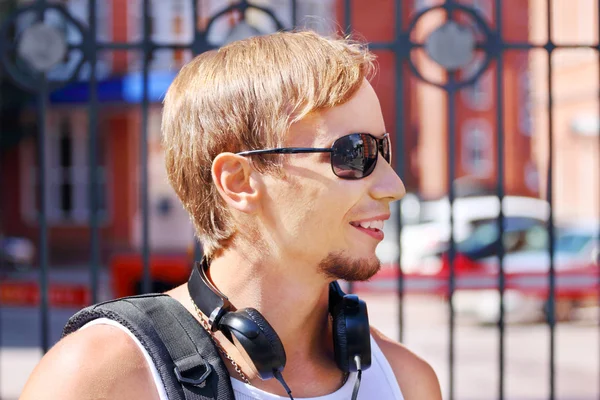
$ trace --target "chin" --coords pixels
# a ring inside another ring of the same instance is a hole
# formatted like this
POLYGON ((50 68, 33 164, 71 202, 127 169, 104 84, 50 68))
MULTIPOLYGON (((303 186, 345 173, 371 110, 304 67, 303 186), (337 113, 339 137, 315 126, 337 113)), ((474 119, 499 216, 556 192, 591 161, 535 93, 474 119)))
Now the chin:
POLYGON ((326 276, 331 279, 337 280, 354 281, 366 281, 373 277, 381 268, 381 263, 374 253, 370 256, 366 257, 361 257, 351 256, 343 252, 332 252, 319 264, 319 270, 326 276))

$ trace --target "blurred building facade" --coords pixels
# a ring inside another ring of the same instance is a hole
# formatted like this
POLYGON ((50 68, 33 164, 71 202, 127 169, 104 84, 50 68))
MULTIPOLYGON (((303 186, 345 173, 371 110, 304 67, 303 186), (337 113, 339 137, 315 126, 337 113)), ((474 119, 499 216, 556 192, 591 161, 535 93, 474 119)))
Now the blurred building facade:
MULTIPOLYGON (((507 54, 503 60, 502 76, 497 80, 498 70, 494 60, 474 85, 458 90, 454 117, 456 186, 458 196, 496 192, 498 134, 504 145, 505 194, 539 197, 545 195, 544 151, 547 141, 545 118, 543 65, 523 50, 507 54), (502 90, 504 116, 498 116, 498 81, 502 90), (503 118, 503 132, 497 132, 499 119, 503 118)), ((99 80, 98 157, 99 162, 101 246, 105 259, 116 252, 135 250, 141 247, 142 212, 140 206, 140 148, 143 120, 141 109, 143 54, 139 51, 112 50, 99 52, 97 75, 99 80)), ((90 70, 83 69, 79 80, 51 94, 47 119, 46 160, 45 171, 51 259, 54 263, 85 263, 89 257, 89 116, 87 79, 90 70)), ((427 200, 445 196, 451 183, 448 175, 450 122, 447 92, 417 79, 407 65, 397 65, 394 51, 374 50, 378 56, 378 71, 372 83, 380 98, 387 129, 394 136, 402 128, 405 152, 394 156, 401 161, 407 188, 427 200), (398 72, 403 75, 401 99, 397 96, 398 72), (401 106, 404 119, 397 118, 401 106)), ((593 53, 555 69, 555 148, 558 153, 555 171, 555 200, 564 217, 599 215, 597 63, 593 53), (585 99, 571 100, 585 91, 585 99), (594 82, 594 91, 587 82, 594 82)), ((148 145, 150 246, 153 252, 179 252, 188 250, 193 237, 190 221, 167 184, 160 141, 161 98, 178 69, 193 56, 189 50, 159 49, 151 59, 149 79, 148 145)), ((36 238, 38 233, 36 188, 39 183, 35 139, 33 134, 5 153, 1 160, 2 185, 11 195, 2 197, 3 229, 10 234, 36 238)), ((160 44, 187 44, 193 40, 195 29, 206 30, 211 17, 235 1, 213 0, 199 1, 199 19, 193 22, 191 0, 151 0, 151 38, 160 44)), ((143 39, 142 0, 99 0, 98 5, 98 40, 105 42, 138 42, 143 39)), ((396 31, 394 0, 380 0, 368 2, 352 1, 352 28, 371 43, 392 42, 396 31)), ((506 41, 525 42, 538 36, 546 12, 539 12, 542 0, 504 0, 502 33, 506 41)), ((277 27, 265 13, 250 12, 242 25, 238 14, 225 14, 210 25, 208 42, 219 45, 251 34, 273 32, 277 27)), ((344 27, 344 2, 333 0, 299 0, 297 13, 301 25, 327 33, 344 27)), ((429 58, 422 47, 411 50, 413 65, 425 78, 442 83, 447 82, 447 73, 429 58)), ((252 3, 272 10, 285 28, 293 26, 290 0, 257 0, 252 3)), ((422 18, 411 35, 415 42, 423 41, 445 18, 435 11, 422 18)), ((462 0, 463 4, 475 7, 492 30, 495 26, 496 13, 494 0, 462 0)), ((415 13, 441 2, 434 0, 403 1, 404 30, 415 13)), ((88 0, 65 0, 69 11, 86 25, 88 0)), ((470 64, 456 73, 458 80, 470 78, 486 60, 478 51, 470 64)), ((31 126, 36 118, 25 113, 23 126, 31 126)), ((566 10, 561 18, 579 18, 566 10)), ((474 24, 468 15, 463 15, 464 23, 474 24)), ((564 30, 572 22, 564 20, 564 30)))
MULTIPOLYGON (((536 166, 531 155, 531 140, 532 132, 530 111, 529 61, 526 53, 504 56, 501 83, 504 111, 504 131, 498 132, 497 68, 493 59, 474 85, 458 90, 455 94, 454 128, 455 148, 454 158, 456 195, 462 196, 496 192, 498 160, 497 156, 498 134, 504 142, 504 189, 506 194, 538 197, 539 191, 536 166)), ((448 95, 446 91, 419 80, 406 65, 397 67, 393 51, 377 50, 380 70, 373 84, 380 97, 387 126, 391 132, 397 132, 396 121, 397 110, 396 85, 399 70, 403 76, 405 121, 400 121, 405 137, 405 154, 397 157, 403 157, 405 183, 408 189, 417 193, 424 199, 437 199, 447 194, 450 185, 448 172, 450 161, 448 142, 451 133, 449 129, 451 121, 448 110, 448 95)), ((394 1, 380 0, 377 4, 354 2, 352 28, 372 42, 392 42, 396 31, 394 1)), ((528 38, 529 10, 528 1, 505 0, 502 8, 503 34, 505 40, 526 42, 528 38)), ((411 49, 411 59, 416 70, 427 80, 444 85, 448 81, 448 73, 429 58, 424 47, 411 49)), ((424 44, 428 36, 446 20, 442 10, 429 12, 420 19, 411 33, 411 41, 424 44)), ((476 10, 491 30, 495 29, 496 13, 494 0, 464 0, 459 2, 476 10)), ((444 2, 434 0, 403 1, 403 28, 407 29, 411 18, 417 13, 444 2)), ((469 79, 485 64, 485 53, 476 51, 472 61, 456 72, 456 80, 461 81, 469 79)), ((484 32, 467 13, 459 13, 459 21, 474 28, 477 38, 482 39, 484 32)), ((338 3, 338 16, 342 16, 343 6, 338 3)))
MULTIPOLYGON (((597 52, 592 47, 555 50, 551 60, 552 69, 553 99, 552 131, 553 141, 553 202, 556 218, 563 221, 576 220, 598 220, 600 213, 600 105, 599 101, 600 87, 600 66, 597 52)), ((531 52, 531 74, 533 87, 532 108, 534 115, 534 158, 539 167, 541 196, 547 197, 547 170, 549 155, 549 138, 548 85, 549 69, 546 51, 531 52)), ((555 1, 552 16, 552 41, 557 44, 597 45, 598 41, 598 2, 593 0, 580 0, 575 2, 555 1)), ((544 0, 530 0, 530 13, 532 17, 530 31, 532 42, 543 44, 548 40, 548 25, 546 19, 547 6, 544 0)))

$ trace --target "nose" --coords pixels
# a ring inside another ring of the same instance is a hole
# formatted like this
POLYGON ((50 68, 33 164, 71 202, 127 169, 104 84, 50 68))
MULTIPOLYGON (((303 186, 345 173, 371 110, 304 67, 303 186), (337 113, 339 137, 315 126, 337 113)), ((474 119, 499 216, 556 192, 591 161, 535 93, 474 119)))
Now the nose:
POLYGON ((388 162, 379 153, 379 156, 376 167, 372 174, 372 184, 370 190, 371 197, 377 200, 382 200, 395 201, 401 199, 406 194, 406 190, 404 184, 401 179, 388 162))

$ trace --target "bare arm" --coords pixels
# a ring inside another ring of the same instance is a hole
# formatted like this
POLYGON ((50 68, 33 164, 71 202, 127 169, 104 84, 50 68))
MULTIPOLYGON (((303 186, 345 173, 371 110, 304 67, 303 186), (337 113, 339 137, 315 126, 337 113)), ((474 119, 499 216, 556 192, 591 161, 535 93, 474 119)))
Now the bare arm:
POLYGON ((41 399, 54 400, 81 400, 104 399, 111 400, 140 399, 159 400, 158 394, 148 366, 142 353, 128 335, 117 328, 106 325, 97 325, 74 333, 57 343, 42 359, 29 378, 19 400, 37 400, 41 399))
POLYGON ((405 400, 442 400, 439 382, 434 371, 427 362, 413 353, 401 344, 390 339, 374 328, 371 328, 371 332, 374 338, 381 349, 393 370, 405 400))

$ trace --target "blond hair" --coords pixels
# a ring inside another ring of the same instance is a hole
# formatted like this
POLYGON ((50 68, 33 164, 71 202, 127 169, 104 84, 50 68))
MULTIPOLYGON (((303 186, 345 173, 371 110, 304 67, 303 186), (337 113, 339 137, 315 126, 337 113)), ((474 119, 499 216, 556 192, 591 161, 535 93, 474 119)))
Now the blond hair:
MULTIPOLYGON (((206 255, 212 257, 232 238, 235 231, 228 211, 211 179, 211 168, 214 157, 223 152, 238 152, 246 150, 281 147, 291 125, 312 113, 342 104, 351 98, 373 71, 373 56, 364 45, 344 38, 327 38, 310 31, 296 32, 281 32, 234 42, 219 49, 201 54, 183 67, 169 88, 164 101, 162 128, 168 178, 191 218, 206 255)), ((263 171, 277 171, 280 162, 278 157, 254 157, 253 165, 263 171)))

